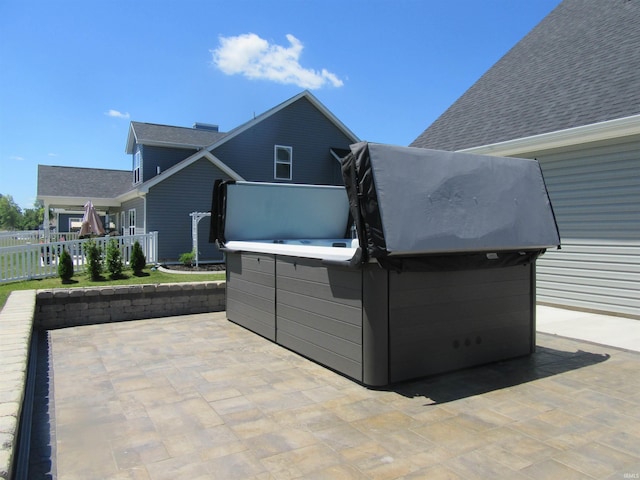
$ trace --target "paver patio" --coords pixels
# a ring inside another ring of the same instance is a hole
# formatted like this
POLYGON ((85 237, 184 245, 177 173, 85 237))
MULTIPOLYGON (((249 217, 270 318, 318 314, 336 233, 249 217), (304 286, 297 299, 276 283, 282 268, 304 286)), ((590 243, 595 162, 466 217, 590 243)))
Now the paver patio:
POLYGON ((538 333, 538 352, 533 356, 374 390, 362 386, 227 321, 223 312, 62 329, 49 332, 55 413, 50 430, 55 473, 59 479, 303 479, 576 478, 637 478, 640 473, 640 354, 538 333))

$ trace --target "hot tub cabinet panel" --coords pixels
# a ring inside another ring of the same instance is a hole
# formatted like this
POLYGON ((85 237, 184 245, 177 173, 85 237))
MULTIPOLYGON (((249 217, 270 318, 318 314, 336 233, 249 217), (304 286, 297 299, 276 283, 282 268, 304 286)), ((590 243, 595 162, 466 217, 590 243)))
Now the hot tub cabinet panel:
POLYGON ((246 253, 241 255, 235 254, 227 254, 226 278, 227 282, 227 315, 228 319, 261 335, 272 341, 276 340, 275 313, 275 257, 271 255, 246 253))
POLYGON ((276 342, 360 381, 362 380, 362 337, 361 274, 359 270, 335 267, 325 267, 319 260, 287 257, 277 257, 276 264, 276 342))
POLYGON ((428 272, 392 272, 372 263, 357 269, 324 265, 320 260, 294 257, 258 255, 251 253, 227 253, 229 283, 226 294, 232 301, 227 314, 230 320, 287 348, 369 386, 379 386, 529 354, 535 350, 535 336, 533 264, 479 270, 428 272), (271 281, 266 280, 271 271, 271 281))
POLYGON ((532 306, 534 295, 531 277, 534 265, 530 265, 469 271, 435 272, 390 272, 389 285, 389 381, 395 382, 529 354, 534 351, 535 321, 532 306))

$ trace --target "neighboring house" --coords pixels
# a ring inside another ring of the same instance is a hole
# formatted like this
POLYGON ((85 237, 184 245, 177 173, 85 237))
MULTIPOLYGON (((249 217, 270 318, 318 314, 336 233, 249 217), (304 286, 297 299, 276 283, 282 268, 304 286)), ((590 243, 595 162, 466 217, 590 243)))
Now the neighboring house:
POLYGON ((562 250, 547 252, 538 263, 538 300, 545 303, 640 317, 640 2, 620 0, 565 0, 500 60, 413 142, 411 146, 537 159, 541 165, 555 211, 562 240, 562 250))
MULTIPOLYGON (((210 212, 212 188, 216 179, 228 179, 271 182, 326 184, 342 184, 339 160, 340 153, 359 139, 307 90, 225 134, 214 125, 196 123, 192 129, 131 121, 125 152, 132 155, 132 169, 128 171, 39 166, 38 177, 38 198, 50 207, 74 212, 81 211, 86 200, 91 200, 103 216, 108 212, 110 220, 122 234, 159 231, 158 259, 164 262, 176 262, 179 256, 192 249, 192 221, 190 212, 210 212), (81 188, 77 185, 89 177, 95 188, 81 188)), ((209 218, 204 218, 198 226, 200 260, 221 260, 222 254, 208 242, 209 218)))

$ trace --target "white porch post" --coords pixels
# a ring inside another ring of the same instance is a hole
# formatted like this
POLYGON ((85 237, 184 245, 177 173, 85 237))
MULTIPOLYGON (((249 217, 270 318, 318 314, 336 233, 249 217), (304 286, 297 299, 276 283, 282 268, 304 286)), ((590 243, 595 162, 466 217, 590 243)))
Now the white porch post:
POLYGON ((44 233, 44 238, 46 243, 50 243, 50 237, 49 208, 49 204, 45 200, 44 205, 43 225, 44 233))

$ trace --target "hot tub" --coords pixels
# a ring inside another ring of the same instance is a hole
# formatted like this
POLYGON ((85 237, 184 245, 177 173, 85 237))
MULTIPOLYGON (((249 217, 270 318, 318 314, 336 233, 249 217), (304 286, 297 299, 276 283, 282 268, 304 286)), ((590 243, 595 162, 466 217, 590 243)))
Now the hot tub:
POLYGON ((212 236, 225 253, 227 265, 227 317, 231 321, 364 384, 378 386, 529 354, 535 350, 535 259, 548 248, 559 246, 560 240, 539 164, 530 160, 500 158, 364 143, 351 146, 352 153, 342 160, 346 187, 235 182, 219 182, 214 190, 212 236))

